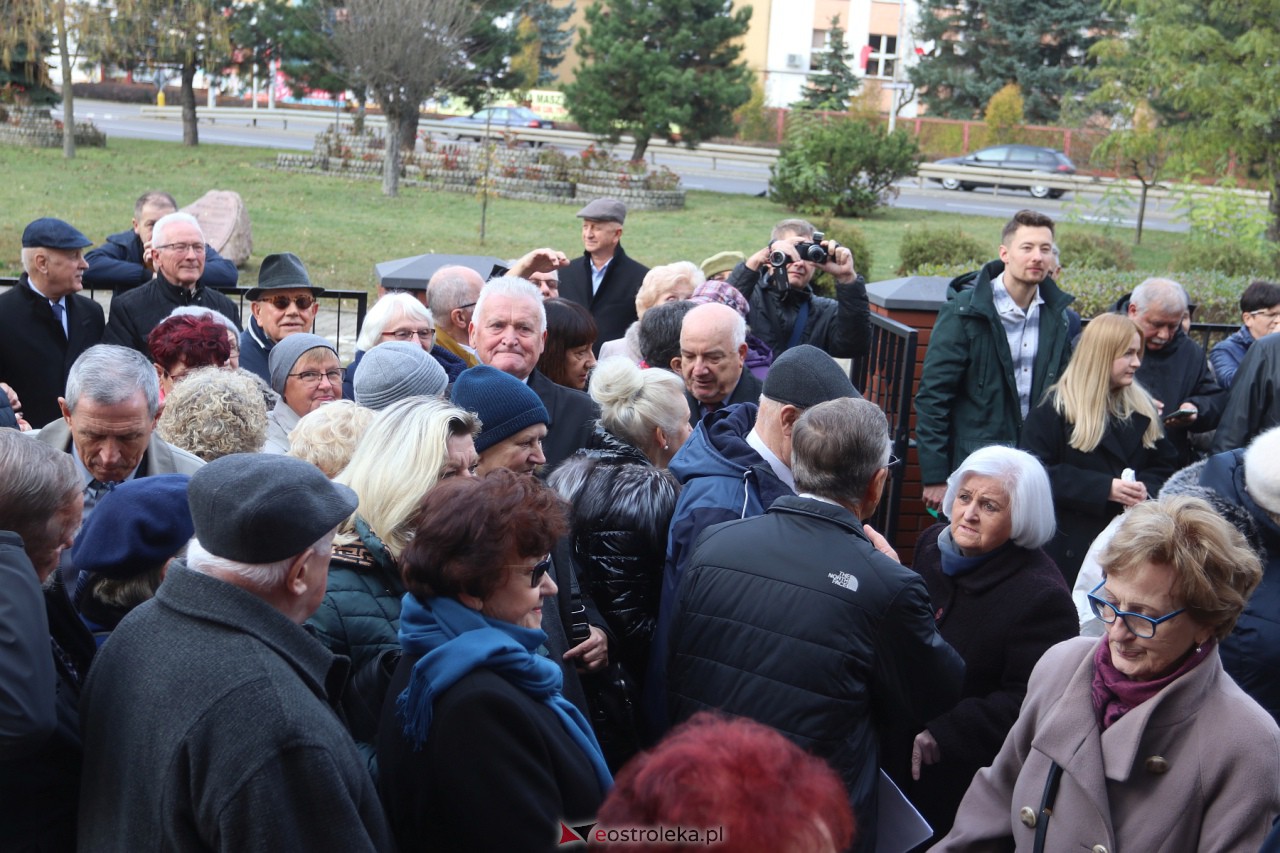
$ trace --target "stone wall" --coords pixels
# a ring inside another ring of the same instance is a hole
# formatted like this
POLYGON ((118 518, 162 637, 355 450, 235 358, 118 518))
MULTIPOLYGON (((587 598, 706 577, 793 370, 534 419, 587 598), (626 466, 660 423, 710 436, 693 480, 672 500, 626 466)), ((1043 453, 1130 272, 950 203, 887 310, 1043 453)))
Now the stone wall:
MULTIPOLYGON (((0 143, 4 144, 51 148, 61 147, 63 143, 62 123, 53 120, 47 107, 9 107, 3 110, 6 119, 0 122, 0 143)), ((106 143, 106 136, 89 121, 76 124, 75 139, 77 146, 104 147, 106 143)))

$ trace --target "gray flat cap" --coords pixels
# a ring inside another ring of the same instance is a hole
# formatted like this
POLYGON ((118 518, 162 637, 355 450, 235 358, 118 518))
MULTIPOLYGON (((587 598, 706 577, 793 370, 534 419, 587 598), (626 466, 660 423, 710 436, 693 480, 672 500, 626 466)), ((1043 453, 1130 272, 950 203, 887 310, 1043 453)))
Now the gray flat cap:
POLYGON ((861 398, 861 394, 854 388, 850 379, 829 354, 814 346, 803 344, 788 349, 775 360, 766 377, 763 388, 763 395, 773 400, 806 409, 818 404, 841 398, 861 398))
POLYGON ((627 211, 625 204, 617 199, 607 198, 601 198, 592 201, 576 213, 576 217, 585 219, 599 221, 610 221, 623 225, 627 211))
POLYGON ((354 490, 330 481, 317 467, 301 460, 277 454, 242 453, 221 457, 198 470, 191 478, 187 493, 196 538, 211 554, 240 563, 266 564, 297 556, 354 512, 359 502, 354 490))
POLYGON ((448 377, 442 366, 417 343, 391 341, 375 347, 362 356, 353 379, 354 396, 357 404, 375 410, 382 410, 397 401, 412 396, 437 396, 448 386, 448 377))
POLYGON ((292 371, 293 365, 304 352, 317 347, 325 347, 337 354, 335 346, 326 339, 317 335, 299 332, 287 336, 272 346, 268 358, 268 370, 271 380, 271 387, 277 393, 283 395, 288 373, 292 371))

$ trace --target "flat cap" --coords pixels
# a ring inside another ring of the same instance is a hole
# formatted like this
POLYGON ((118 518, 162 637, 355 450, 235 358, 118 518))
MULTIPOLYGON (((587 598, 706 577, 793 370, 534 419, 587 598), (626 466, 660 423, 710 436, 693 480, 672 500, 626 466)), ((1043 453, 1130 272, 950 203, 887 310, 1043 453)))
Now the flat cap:
POLYGON ((331 481, 313 464, 278 454, 242 453, 220 457, 192 474, 187 492, 196 538, 210 554, 240 563, 261 564, 276 562, 300 554, 354 512, 359 502, 354 490, 331 481))
POLYGON ((245 295, 248 300, 253 301, 262 298, 265 291, 273 289, 286 289, 307 288, 317 295, 325 291, 312 283, 305 267, 301 261, 294 253, 286 253, 268 255, 261 264, 257 286, 249 290, 245 295))
POLYGON ((745 262, 745 254, 738 251, 722 251, 704 260, 699 266, 700 271, 708 278, 720 273, 731 272, 737 264, 745 262))
POLYGON ((288 376, 299 357, 308 350, 319 347, 325 347, 337 354, 336 349, 332 343, 323 337, 309 333, 298 332, 287 336, 272 346, 268 356, 268 371, 272 389, 277 393, 283 395, 288 376))
POLYGON ((126 481, 102 496, 77 537, 72 553, 76 569, 113 579, 122 580, 141 575, 163 566, 185 546, 192 537, 194 530, 187 499, 189 475, 173 473, 148 476, 126 481))
POLYGON ((59 219, 46 217, 35 220, 25 227, 22 237, 22 248, 49 248, 67 250, 83 248, 94 244, 86 236, 69 224, 59 219))
POLYGON ((617 199, 609 198, 601 198, 592 201, 576 213, 576 217, 588 220, 616 222, 623 225, 627 210, 625 204, 617 199))
POLYGON ((375 347, 362 356, 353 381, 355 401, 360 406, 379 411, 404 398, 414 396, 437 396, 447 388, 448 377, 443 367, 417 343, 391 341, 375 347))
POLYGON ((855 389, 850 379, 830 355, 815 346, 801 344, 788 349, 777 358, 770 367, 763 386, 763 395, 775 401, 806 409, 818 404, 841 398, 861 398, 861 394, 855 389))

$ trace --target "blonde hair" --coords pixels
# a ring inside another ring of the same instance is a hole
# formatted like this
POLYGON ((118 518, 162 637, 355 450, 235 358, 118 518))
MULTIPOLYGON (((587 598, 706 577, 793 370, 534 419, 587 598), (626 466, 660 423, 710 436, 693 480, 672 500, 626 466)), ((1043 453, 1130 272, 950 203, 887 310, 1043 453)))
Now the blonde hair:
POLYGON ((259 381, 249 371, 212 367, 202 367, 185 374, 168 394, 165 407, 155 429, 162 439, 208 462, 235 453, 260 451, 265 443, 267 427, 267 408, 259 381))
MULTIPOLYGON (((480 427, 475 415, 438 398, 415 396, 398 401, 375 415, 344 470, 334 480, 355 490, 359 499, 358 514, 381 539, 393 558, 397 558, 409 542, 422 498, 440 480, 447 457, 447 439, 459 435, 475 435, 480 427)), ((339 527, 340 542, 354 542, 355 520, 354 514, 339 527)))
POLYGON ((1163 435, 1163 429, 1153 401, 1147 391, 1137 382, 1118 389, 1111 389, 1112 364, 1125 353, 1136 334, 1142 352, 1143 336, 1140 328, 1125 315, 1103 314, 1091 320, 1086 327, 1078 346, 1059 382, 1049 389, 1047 396, 1057 412, 1072 424, 1069 446, 1086 454, 1096 449, 1106 431, 1108 419, 1126 420, 1136 413, 1148 418, 1148 426, 1143 435, 1143 446, 1150 450, 1163 435))
POLYGON ((705 282, 705 276, 696 265, 687 260, 666 265, 653 267, 646 274, 635 298, 636 313, 638 318, 655 305, 669 292, 679 289, 687 291, 681 299, 688 299, 699 286, 705 282))
POLYGON ((615 356, 600 361, 592 373, 589 389, 590 396, 601 406, 601 423, 607 431, 637 448, 652 460, 656 454, 654 427, 661 427, 666 434, 675 435, 689 419, 689 407, 684 394, 684 384, 674 373, 656 368, 641 369, 625 356, 615 356))
POLYGON ((335 400, 304 415, 289 434, 289 449, 287 455, 313 464, 332 480, 347 466, 358 443, 375 416, 375 412, 350 400, 335 400))

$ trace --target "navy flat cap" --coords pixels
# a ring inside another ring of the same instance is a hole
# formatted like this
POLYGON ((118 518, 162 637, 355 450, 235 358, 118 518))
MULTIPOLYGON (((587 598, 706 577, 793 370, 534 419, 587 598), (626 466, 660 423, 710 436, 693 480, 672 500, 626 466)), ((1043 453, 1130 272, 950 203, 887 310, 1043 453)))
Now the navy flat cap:
POLYGON ((59 219, 44 217, 31 222, 22 233, 22 248, 48 248, 70 250, 82 248, 93 245, 92 241, 71 225, 59 219))

